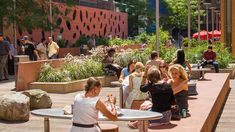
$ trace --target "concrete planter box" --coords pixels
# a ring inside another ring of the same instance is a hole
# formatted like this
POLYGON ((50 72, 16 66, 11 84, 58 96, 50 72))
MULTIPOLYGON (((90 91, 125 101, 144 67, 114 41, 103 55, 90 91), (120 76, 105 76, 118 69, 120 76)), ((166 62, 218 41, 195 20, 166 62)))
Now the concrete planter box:
MULTIPOLYGON (((230 79, 234 79, 235 70, 233 68, 230 68, 226 69, 219 69, 219 72, 222 73, 230 73, 229 76, 230 79)), ((191 79, 199 79, 200 77, 200 72, 196 71, 198 72, 193 71, 192 74, 191 79)), ((204 73, 215 73, 215 70, 213 69, 211 71, 207 71, 204 73)))
MULTIPOLYGON (((34 82, 30 83, 29 88, 30 89, 40 89, 49 93, 68 93, 73 92, 80 91, 84 90, 84 87, 86 83, 87 79, 81 79, 83 80, 79 80, 68 82, 34 82)), ((103 87, 106 87, 110 86, 110 82, 118 80, 119 79, 115 76, 109 76, 105 77, 96 77, 100 80, 103 87)))

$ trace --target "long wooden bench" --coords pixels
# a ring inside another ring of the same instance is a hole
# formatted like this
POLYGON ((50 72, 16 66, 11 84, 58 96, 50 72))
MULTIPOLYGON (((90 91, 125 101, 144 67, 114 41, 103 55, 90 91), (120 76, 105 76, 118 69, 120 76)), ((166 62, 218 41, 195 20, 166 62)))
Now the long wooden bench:
POLYGON ((190 132, 188 131, 195 132, 208 132, 213 131, 213 128, 216 122, 216 120, 223 106, 223 104, 226 98, 226 96, 229 90, 229 74, 227 73, 206 73, 205 76, 208 80, 202 81, 198 81, 197 83, 197 87, 198 95, 194 97, 189 97, 189 112, 191 116, 186 118, 184 118, 179 121, 171 121, 171 124, 149 130, 150 131, 155 132, 153 131, 176 132, 190 132))

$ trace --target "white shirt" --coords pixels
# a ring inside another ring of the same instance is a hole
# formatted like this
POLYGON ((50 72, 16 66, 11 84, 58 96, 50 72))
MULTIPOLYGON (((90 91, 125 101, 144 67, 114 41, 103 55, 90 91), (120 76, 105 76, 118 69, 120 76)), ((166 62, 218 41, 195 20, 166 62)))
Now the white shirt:
POLYGON ((52 43, 49 43, 48 46, 48 57, 50 57, 54 54, 58 54, 57 51, 59 48, 59 47, 56 42, 52 41, 52 43))
MULTIPOLYGON (((74 123, 85 124, 96 124, 98 121, 98 110, 96 108, 96 104, 99 99, 99 97, 85 97, 84 94, 79 94, 77 95, 76 95, 73 107, 73 121, 74 123)), ((100 132, 100 130, 97 126, 90 128, 85 128, 73 126, 72 125, 71 132, 100 132)))

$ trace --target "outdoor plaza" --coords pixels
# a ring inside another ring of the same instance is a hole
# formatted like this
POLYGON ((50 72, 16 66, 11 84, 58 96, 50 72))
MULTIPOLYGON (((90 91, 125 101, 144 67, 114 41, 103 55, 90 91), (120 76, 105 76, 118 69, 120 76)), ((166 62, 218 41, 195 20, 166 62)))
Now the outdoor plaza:
POLYGON ((231 0, 140 0, 134 2, 130 0, 74 0, 70 1, 58 0, 44 0, 40 1, 22 0, 14 0, 10 2, 5 0, 0 7, 4 9, 0 15, 0 55, 0 132, 78 132, 82 131, 93 132, 99 131, 106 132, 153 132, 157 131, 176 132, 210 132, 214 131, 219 132, 235 131, 235 95, 235 60, 235 7, 235 1, 231 0), (33 3, 34 9, 30 8, 33 3))

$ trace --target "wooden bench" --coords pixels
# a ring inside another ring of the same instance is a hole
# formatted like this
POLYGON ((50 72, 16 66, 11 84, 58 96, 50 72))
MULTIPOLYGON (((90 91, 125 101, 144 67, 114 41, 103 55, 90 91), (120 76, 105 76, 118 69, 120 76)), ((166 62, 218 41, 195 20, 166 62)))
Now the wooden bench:
POLYGON ((189 102, 189 112, 191 116, 187 118, 185 118, 179 121, 171 121, 171 124, 160 127, 154 128, 149 130, 149 132, 155 132, 153 131, 164 132, 174 132, 178 131, 187 132, 191 131, 196 132, 209 132, 213 131, 213 128, 215 124, 219 114, 222 109, 224 103, 229 90, 230 85, 229 84, 229 73, 206 73, 205 76, 208 80, 206 81, 198 81, 197 84, 197 91, 201 94, 199 94, 195 97, 189 97, 188 104, 189 102))

